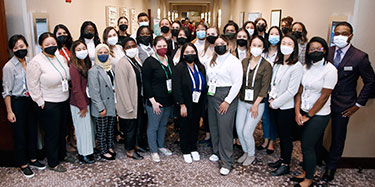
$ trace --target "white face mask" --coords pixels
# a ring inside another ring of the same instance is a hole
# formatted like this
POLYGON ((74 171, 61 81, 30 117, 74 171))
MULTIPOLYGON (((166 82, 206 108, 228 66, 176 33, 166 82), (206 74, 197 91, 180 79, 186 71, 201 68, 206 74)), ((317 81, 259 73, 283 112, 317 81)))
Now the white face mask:
POLYGON ((347 36, 337 35, 339 36, 334 36, 333 41, 335 45, 339 48, 343 48, 348 45, 348 41, 347 43, 349 37, 347 36))
POLYGON ((138 56, 138 48, 133 48, 125 50, 126 55, 131 58, 134 58, 137 54, 138 56))
POLYGON ((251 47, 250 50, 251 54, 255 57, 257 57, 261 55, 263 51, 263 49, 258 47, 251 47))
POLYGON ((254 33, 254 29, 246 29, 250 35, 251 37, 254 33))
POLYGON ((139 22, 139 26, 141 27, 142 26, 149 26, 149 22, 139 22))
POLYGON ((118 37, 116 36, 114 36, 107 39, 108 44, 113 46, 117 44, 118 40, 118 37))
POLYGON ((280 48, 282 54, 285 55, 289 55, 295 50, 293 48, 289 46, 281 45, 280 48))
POLYGON ((80 50, 82 51, 78 51, 77 50, 76 55, 77 58, 82 60, 86 58, 88 54, 88 50, 80 50))

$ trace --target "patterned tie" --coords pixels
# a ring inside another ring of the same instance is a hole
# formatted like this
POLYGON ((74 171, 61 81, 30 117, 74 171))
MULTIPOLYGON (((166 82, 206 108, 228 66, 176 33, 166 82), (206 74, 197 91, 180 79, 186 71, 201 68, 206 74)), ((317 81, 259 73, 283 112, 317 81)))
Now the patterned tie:
POLYGON ((341 57, 342 51, 343 50, 339 49, 338 48, 336 56, 334 60, 334 64, 337 69, 341 61, 341 57))

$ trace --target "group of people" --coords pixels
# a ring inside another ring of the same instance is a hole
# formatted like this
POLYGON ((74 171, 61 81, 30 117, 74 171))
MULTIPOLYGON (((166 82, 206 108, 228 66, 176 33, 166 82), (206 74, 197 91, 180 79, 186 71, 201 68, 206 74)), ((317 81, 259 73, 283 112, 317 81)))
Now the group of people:
POLYGON ((59 172, 67 171, 60 163, 67 160, 65 142, 67 120, 71 118, 74 126, 79 160, 85 163, 95 163, 94 148, 103 160, 115 160, 114 135, 119 130, 123 137, 127 157, 139 160, 144 158, 137 152, 148 145, 152 161, 161 162, 159 153, 169 156, 173 153, 164 146, 166 127, 169 118, 177 117, 181 150, 186 164, 201 160, 197 146, 201 117, 212 144, 213 153, 208 160, 221 163, 220 175, 228 175, 232 169, 235 161, 245 166, 251 165, 255 159, 255 151, 266 149, 268 154, 273 154, 276 137, 280 138, 280 160, 268 164, 273 168, 272 176, 288 175, 293 147, 292 133, 295 126, 301 126, 300 138, 303 156, 303 170, 301 174, 292 178, 300 186, 312 185, 320 142, 328 122, 332 119, 332 142, 323 179, 332 180, 339 160, 343 151, 349 117, 362 107, 373 94, 375 87, 375 74, 366 54, 349 43, 353 36, 353 27, 347 22, 338 23, 334 31, 334 46, 330 47, 322 37, 314 37, 308 40, 306 27, 300 22, 294 22, 290 16, 282 19, 281 27, 273 26, 268 29, 267 21, 262 17, 245 23, 241 29, 233 20, 225 24, 222 35, 217 27, 201 23, 195 27, 195 38, 189 29, 177 21, 171 22, 165 18, 160 20, 161 36, 154 36, 148 15, 142 12, 138 16, 139 29, 131 35, 127 31, 129 20, 125 17, 118 18, 118 30, 112 26, 104 29, 101 43, 97 27, 93 22, 87 21, 82 24, 79 39, 74 42, 67 27, 61 24, 56 26, 53 33, 47 32, 40 35, 39 44, 42 50, 30 60, 27 56, 29 43, 22 35, 13 35, 9 41, 9 49, 15 54, 3 68, 3 94, 8 114, 8 120, 12 123, 17 164, 26 177, 32 177, 35 173, 29 168, 46 169, 45 165, 36 159, 36 152, 38 123, 42 131, 49 169, 59 172), (256 148, 253 135, 255 128, 261 120, 264 134, 264 143, 256 148), (233 142, 237 137, 244 153, 236 160, 233 154, 233 142), (357 81, 360 76, 365 84, 358 97, 356 90, 357 81))

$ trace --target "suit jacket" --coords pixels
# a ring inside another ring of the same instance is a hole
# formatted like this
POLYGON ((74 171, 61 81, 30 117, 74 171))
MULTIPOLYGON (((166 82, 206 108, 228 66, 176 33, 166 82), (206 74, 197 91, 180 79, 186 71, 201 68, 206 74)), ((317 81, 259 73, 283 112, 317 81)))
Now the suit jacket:
POLYGON ((70 67, 69 72, 70 70, 71 82, 72 87, 71 89, 70 104, 77 107, 81 110, 86 109, 90 103, 90 101, 86 93, 87 81, 87 77, 85 77, 78 71, 77 67, 73 64, 71 64, 70 67))
POLYGON ((110 78, 108 76, 107 72, 101 67, 97 65, 95 65, 89 70, 88 74, 88 78, 89 94, 91 98, 91 115, 95 117, 100 117, 99 112, 105 109, 106 111, 106 116, 116 116, 115 105, 114 92, 110 78))
MULTIPOLYGON (((374 90, 375 84, 375 78, 374 71, 368 58, 368 54, 356 48, 351 45, 339 65, 338 70, 338 81, 332 93, 331 98, 331 106, 332 112, 342 112, 347 109, 353 106, 357 103, 364 106, 374 90), (358 96, 356 91, 357 85, 357 81, 360 76, 363 81, 364 85, 358 96)), ((329 51, 328 57, 328 61, 333 62, 335 51, 335 47, 331 47, 329 51)))

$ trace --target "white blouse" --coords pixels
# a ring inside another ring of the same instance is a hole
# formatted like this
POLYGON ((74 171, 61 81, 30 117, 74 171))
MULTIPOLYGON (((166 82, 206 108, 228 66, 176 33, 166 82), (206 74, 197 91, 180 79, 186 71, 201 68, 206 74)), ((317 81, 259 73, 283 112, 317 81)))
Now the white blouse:
POLYGON ((113 66, 115 67, 117 63, 121 58, 125 56, 125 53, 122 47, 123 46, 117 45, 116 45, 112 48, 113 52, 113 56, 111 55, 109 55, 113 66))
POLYGON ((89 58, 90 58, 92 64, 95 64, 96 52, 95 48, 96 48, 94 41, 94 39, 85 39, 87 38, 84 39, 87 46, 89 58))
POLYGON ((262 57, 268 61, 271 65, 273 67, 275 61, 278 53, 277 51, 271 56, 270 57, 269 53, 262 53, 262 57))
POLYGON ((241 62, 242 62, 243 59, 246 58, 246 53, 247 49, 243 50, 242 50, 238 48, 237 49, 238 57, 241 62))
POLYGON ((200 60, 201 60, 201 59, 203 56, 203 54, 205 46, 205 40, 200 40, 198 38, 194 44, 196 47, 198 52, 198 56, 200 60))
MULTIPOLYGON (((207 63, 208 65, 211 60, 213 56, 214 52, 214 47, 210 46, 209 46, 203 56, 204 57, 199 58, 200 62, 204 65, 206 66, 207 63)), ((202 54, 204 52, 203 50, 202 54)))

